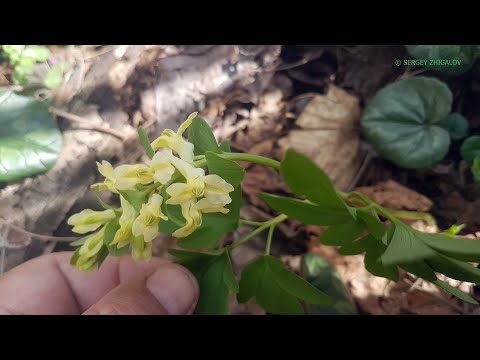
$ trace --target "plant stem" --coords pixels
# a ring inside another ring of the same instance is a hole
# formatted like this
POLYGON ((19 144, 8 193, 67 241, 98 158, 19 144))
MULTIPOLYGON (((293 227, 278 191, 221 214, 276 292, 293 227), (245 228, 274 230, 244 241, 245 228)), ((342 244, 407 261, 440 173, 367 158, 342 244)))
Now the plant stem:
POLYGON ((257 227, 261 226, 265 224, 265 222, 260 222, 247 220, 243 219, 239 219, 240 224, 243 225, 255 226, 257 227))
MULTIPOLYGON (((246 161, 269 167, 279 171, 280 169, 280 162, 266 157, 261 156, 242 153, 224 153, 218 154, 221 158, 237 161, 246 161)), ((196 167, 205 167, 207 164, 206 159, 203 158, 194 162, 193 165, 196 167)))
POLYGON ((270 225, 270 226, 267 237, 267 242, 266 246, 265 255, 270 255, 271 245, 273 237, 273 234, 275 227, 276 224, 272 224, 274 225, 270 225))
POLYGON ((274 226, 281 222, 285 221, 288 217, 287 215, 283 214, 280 215, 270 220, 265 222, 264 224, 253 231, 238 241, 228 247, 232 250, 237 247, 242 245, 255 236, 271 226, 274 226))

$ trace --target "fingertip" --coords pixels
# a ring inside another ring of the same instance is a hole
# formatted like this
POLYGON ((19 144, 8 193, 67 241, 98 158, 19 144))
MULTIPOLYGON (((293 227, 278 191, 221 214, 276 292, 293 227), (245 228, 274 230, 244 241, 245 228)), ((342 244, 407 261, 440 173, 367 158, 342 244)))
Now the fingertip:
POLYGON ((193 313, 198 300, 199 292, 199 287, 197 281, 191 272, 185 268, 177 264, 171 263, 165 263, 158 268, 155 272, 148 277, 146 284, 147 288, 150 292, 165 309, 172 315, 184 315, 193 313))

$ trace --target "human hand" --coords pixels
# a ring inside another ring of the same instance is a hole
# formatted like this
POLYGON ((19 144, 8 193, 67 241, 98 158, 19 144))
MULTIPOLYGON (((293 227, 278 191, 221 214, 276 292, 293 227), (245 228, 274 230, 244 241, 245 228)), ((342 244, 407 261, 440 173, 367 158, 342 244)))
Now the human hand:
POLYGON ((97 272, 80 272, 69 263, 72 252, 61 252, 42 256, 29 261, 7 272, 0 280, 0 314, 48 314, 57 315, 78 314, 101 315, 152 315, 175 314, 192 314, 198 299, 199 288, 195 278, 186 268, 163 259, 153 258, 148 262, 136 262, 129 256, 119 257, 108 257, 97 272))

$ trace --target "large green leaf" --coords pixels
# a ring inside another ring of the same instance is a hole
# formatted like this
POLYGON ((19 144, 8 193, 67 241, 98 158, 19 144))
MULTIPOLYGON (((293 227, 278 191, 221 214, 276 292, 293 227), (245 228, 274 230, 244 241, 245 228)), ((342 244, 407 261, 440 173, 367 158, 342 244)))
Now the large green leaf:
POLYGON ((436 271, 441 273, 448 277, 462 281, 465 281, 473 283, 480 283, 480 269, 466 262, 461 261, 439 254, 438 257, 428 260, 427 261, 431 268, 436 271))
POLYGON ((207 315, 215 315, 228 314, 228 296, 230 292, 238 292, 238 286, 233 272, 230 258, 228 252, 224 251, 219 254, 207 254, 175 250, 170 250, 170 253, 176 257, 178 263, 188 268, 196 277, 199 284, 200 291, 199 298, 195 312, 196 314, 207 315))
POLYGON ((357 315, 357 309, 348 288, 338 272, 330 263, 323 258, 312 253, 309 253, 302 257, 301 268, 301 274, 308 282, 327 295, 333 300, 333 305, 320 305, 306 304, 306 313, 314 315, 357 315))
POLYGON ((365 228, 363 222, 351 220, 342 224, 330 226, 325 232, 321 235, 320 240, 323 244, 328 245, 336 245, 341 246, 346 244, 351 243, 355 240, 361 235, 365 228))
POLYGON ((319 304, 327 304, 331 302, 329 297, 302 278, 286 270, 280 260, 270 256, 261 256, 247 265, 242 272, 241 279, 239 285, 238 301, 242 303, 247 301, 254 296, 258 304, 264 308, 267 312, 274 314, 303 314, 304 311, 298 299, 319 304))
POLYGON ((435 282, 437 279, 436 275, 433 269, 426 262, 422 260, 422 261, 413 262, 404 264, 401 265, 402 268, 408 272, 412 273, 416 276, 431 282, 435 282))
POLYGON ((480 182, 480 156, 476 156, 471 167, 471 171, 476 182, 480 182))
POLYGON ((314 203, 327 206, 332 209, 346 210, 346 206, 337 194, 331 181, 327 174, 314 163, 314 162, 304 155, 290 149, 286 153, 285 157, 281 163, 281 173, 290 189, 293 193, 299 196, 304 196, 314 203))
POLYGON ((211 151, 217 153, 222 153, 219 147, 212 131, 209 125, 203 118, 197 116, 193 119, 192 123, 188 129, 188 141, 194 144, 194 155, 204 155, 206 151, 211 151))
POLYGON ((417 232, 417 237, 421 237, 423 242, 433 249, 443 254, 456 259, 464 261, 480 262, 480 240, 449 236, 440 234, 430 234, 417 232))
POLYGON ((438 122, 446 117, 450 112, 452 104, 452 94, 448 87, 437 79, 422 77, 417 77, 397 81, 387 86, 378 92, 366 109, 362 121, 362 126, 368 141, 381 156, 404 168, 419 168, 429 166, 443 159, 448 151, 450 143, 450 135, 446 130, 439 126, 438 122))
POLYGON ((465 139, 460 149, 460 152, 462 157, 467 163, 472 164, 474 160, 475 157, 480 157, 480 136, 476 135, 469 137, 465 139))
POLYGON ((457 288, 450 285, 442 281, 437 279, 434 283, 439 287, 449 293, 461 299, 462 300, 471 304, 478 305, 478 302, 467 294, 457 288))
POLYGON ((427 60, 425 66, 426 68, 452 75, 459 75, 469 70, 473 65, 479 53, 478 45, 406 45, 408 52, 416 59, 423 60, 427 60), (456 61, 449 66, 446 62, 442 65, 442 63, 437 64, 436 60, 443 60, 456 61))
POLYGON ((391 265, 409 263, 413 263, 422 260, 432 258, 436 256, 436 252, 424 243, 420 235, 421 233, 414 230, 402 224, 396 223, 392 237, 385 252, 382 256, 382 263, 385 265, 391 265))
POLYGON ((372 235, 376 238, 380 239, 384 236, 385 232, 385 228, 383 224, 375 213, 372 214, 368 211, 361 209, 356 210, 357 217, 363 221, 372 235))
POLYGON ((48 104, 29 97, 18 95, 11 91, 0 91, 0 181, 10 182, 48 171, 57 161, 62 145, 62 136, 53 117, 48 110, 48 104))
POLYGON ((346 208, 333 207, 328 204, 320 206, 316 204, 307 201, 303 201, 265 193, 260 193, 259 197, 266 202, 269 206, 278 211, 285 214, 290 217, 307 224, 318 225, 324 226, 329 225, 341 224, 351 220, 353 218, 346 208))
POLYGON ((208 213, 202 215, 202 225, 189 236, 177 240, 177 245, 184 248, 200 249, 201 248, 212 248, 216 246, 221 237, 228 232, 235 230, 238 227, 240 214, 240 208, 242 204, 241 188, 239 186, 230 194, 232 202, 225 207, 230 210, 227 214, 217 213, 208 213))
POLYGON ((467 119, 458 113, 452 113, 440 121, 439 120, 438 125, 448 131, 450 135, 453 140, 458 140, 465 137, 467 134, 469 125, 467 119))
POLYGON ((225 159, 214 153, 209 151, 205 153, 209 173, 218 175, 233 186, 238 186, 243 179, 245 172, 244 168, 233 161, 228 159, 225 159))

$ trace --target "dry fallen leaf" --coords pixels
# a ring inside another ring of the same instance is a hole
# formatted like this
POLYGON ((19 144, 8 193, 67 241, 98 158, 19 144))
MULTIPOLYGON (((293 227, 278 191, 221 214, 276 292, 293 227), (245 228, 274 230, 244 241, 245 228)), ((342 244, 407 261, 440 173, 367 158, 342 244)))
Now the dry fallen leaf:
POLYGON ((432 201, 423 195, 400 184, 393 180, 390 180, 378 183, 373 186, 355 188, 355 190, 361 192, 369 197, 374 201, 382 206, 389 208, 400 210, 420 211, 423 212, 430 210, 433 204, 432 201))
POLYGON ((348 188, 358 171, 360 164, 358 153, 359 147, 358 124, 361 113, 359 103, 357 98, 349 94, 344 90, 331 84, 326 95, 315 95, 294 123, 302 129, 292 131, 286 136, 280 139, 278 143, 283 155, 290 147, 308 156, 327 173, 338 188, 344 190, 348 188))

